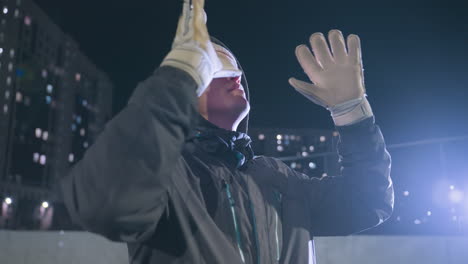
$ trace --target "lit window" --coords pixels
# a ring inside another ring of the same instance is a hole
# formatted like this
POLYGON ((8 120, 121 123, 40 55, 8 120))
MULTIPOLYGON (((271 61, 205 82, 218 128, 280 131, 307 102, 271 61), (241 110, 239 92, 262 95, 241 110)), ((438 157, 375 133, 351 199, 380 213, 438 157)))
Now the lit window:
POLYGON ((263 134, 259 134, 258 137, 259 140, 264 140, 265 139, 265 135, 263 134))
POLYGON ((82 103, 83 106, 86 107, 88 103, 87 100, 83 100, 82 103))
POLYGON ((43 78, 47 78, 48 73, 47 70, 43 69, 41 74, 43 78))
POLYGON ((325 142, 326 141, 326 137, 324 136, 320 136, 320 142, 325 142))
POLYGON ((308 153, 304 151, 303 153, 302 151, 302 156, 304 157, 308 156, 308 153))
POLYGON ((85 132, 86 132, 84 128, 81 128, 80 130, 80 134, 81 136, 85 136, 85 132))
POLYGON ((6 80, 6 83, 7 85, 11 85, 12 81, 11 77, 9 75, 6 80))
POLYGON ((313 145, 311 145, 310 147, 309 145, 309 150, 310 152, 314 152, 315 149, 313 145))
POLYGON ((282 135, 279 134, 276 136, 277 140, 281 140, 282 139, 282 135))
POLYGON ((13 58, 14 58, 15 54, 15 50, 14 49, 10 49, 10 57, 13 58))
POLYGON ((81 116, 77 116, 76 118, 76 122, 79 124, 81 124, 82 119, 81 116))
POLYGON ((88 142, 85 141, 83 144, 84 149, 85 148, 88 148, 89 144, 88 146, 88 142))
POLYGON ((309 168, 314 169, 316 168, 316 164, 313 162, 309 162, 309 168))
POLYGON ((19 92, 17 92, 16 95, 16 102, 21 102, 23 98, 22 94, 19 92))
POLYGON ((68 157, 69 162, 73 162, 74 160, 74 154, 72 153, 70 153, 68 157))
POLYGON ((6 7, 3 8, 3 13, 6 14, 8 13, 8 8, 6 7))
POLYGON ((52 97, 48 95, 44 98, 46 99, 46 104, 50 104, 52 100, 51 98, 52 97))
POLYGON ((414 222, 414 224, 418 225, 422 223, 421 220, 417 219, 415 219, 414 222))
POLYGON ((47 201, 43 201, 45 202, 42 202, 41 206, 46 209, 47 208, 49 207, 49 203, 47 201))
POLYGON ((14 13, 14 17, 17 18, 19 15, 19 11, 17 8, 14 13))
POLYGON ((10 62, 8 65, 8 70, 10 73, 13 69, 13 64, 10 62))
POLYGON ((13 202, 12 199, 10 197, 6 197, 5 200, 4 200, 7 205, 13 204, 11 203, 13 202))
POLYGON ((25 16, 24 21, 25 25, 30 26, 31 24, 31 18, 29 16, 25 16))
POLYGON ((279 145, 283 143, 282 142, 281 140, 277 140, 277 144, 279 145))
POLYGON ((81 79, 81 74, 80 73, 76 73, 75 75, 75 79, 76 81, 80 81, 81 79))
POLYGON ((33 156, 33 161, 37 163, 38 162, 40 157, 39 153, 34 153, 33 156))
POLYGON ((46 163, 46 156, 45 155, 41 155, 40 157, 40 161, 39 159, 41 165, 45 165, 46 163))
POLYGON ((52 93, 53 89, 53 86, 49 84, 47 86, 47 91, 48 93, 52 93))
POLYGON ((5 104, 3 108, 4 114, 7 114, 8 112, 8 105, 5 104))
POLYGON ((48 139, 48 132, 46 131, 44 131, 42 135, 42 139, 45 141, 49 140, 48 139))
POLYGON ((10 95, 10 91, 8 89, 5 93, 5 99, 9 99, 10 95))
POLYGON ((432 214, 432 212, 431 211, 427 211, 427 216, 431 216, 432 214))
POLYGON ((404 191, 403 194, 405 196, 409 196, 409 191, 404 191))
POLYGON ((77 125, 73 124, 71 126, 72 131, 76 131, 76 126, 77 125))
POLYGON ((277 146, 277 151, 282 152, 284 149, 282 145, 278 145, 280 146, 277 146))
POLYGON ((0 54, 4 53, 3 52, 3 48, 0 48, 0 54))
POLYGON ((35 134, 36 138, 40 138, 42 134, 42 132, 41 128, 36 128, 35 130, 35 134))

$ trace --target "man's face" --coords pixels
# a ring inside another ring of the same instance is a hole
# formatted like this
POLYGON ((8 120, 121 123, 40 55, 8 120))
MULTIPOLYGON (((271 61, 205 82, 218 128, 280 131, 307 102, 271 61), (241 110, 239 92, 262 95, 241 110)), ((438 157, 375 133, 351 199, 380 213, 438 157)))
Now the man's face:
POLYGON ((214 116, 217 118, 224 117, 229 120, 233 120, 233 122, 240 122, 248 113, 250 109, 249 101, 247 101, 243 86, 241 84, 241 77, 224 77, 222 78, 217 78, 213 79, 209 86, 199 98, 199 108, 201 113, 207 115, 209 119, 214 116))

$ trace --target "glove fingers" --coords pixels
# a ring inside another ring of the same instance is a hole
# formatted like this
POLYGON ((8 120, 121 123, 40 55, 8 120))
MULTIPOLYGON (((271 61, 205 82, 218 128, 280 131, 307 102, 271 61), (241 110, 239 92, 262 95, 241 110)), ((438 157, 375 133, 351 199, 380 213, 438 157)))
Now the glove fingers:
POLYGON ((296 47, 295 53, 298 60, 301 66, 304 71, 309 77, 312 80, 313 73, 316 72, 322 71, 322 67, 313 55, 309 49, 306 45, 300 45, 296 47))
POLYGON ((347 58, 347 54, 344 37, 343 36, 341 32, 341 31, 335 29, 330 31, 329 32, 328 36, 330 43, 330 44, 335 62, 342 64, 346 62, 347 58))
POLYGON ((360 38, 357 35, 353 34, 352 34, 347 37, 347 41, 349 53, 349 58, 351 62, 351 63, 360 64, 362 63, 360 38))
POLYGON ((193 0, 193 11, 194 37, 195 41, 196 41, 203 45, 201 46, 205 49, 204 44, 209 40, 209 36, 208 31, 206 25, 206 14, 204 11, 204 0, 193 0))
POLYGON ((324 107, 327 107, 325 102, 319 97, 320 96, 315 95, 320 93, 320 88, 319 88, 315 85, 299 80, 295 78, 290 78, 289 81, 290 85, 294 87, 296 91, 300 93, 313 102, 324 107))
POLYGON ((324 69, 328 67, 330 65, 334 63, 330 50, 322 33, 315 33, 311 35, 310 40, 311 45, 315 56, 324 69))

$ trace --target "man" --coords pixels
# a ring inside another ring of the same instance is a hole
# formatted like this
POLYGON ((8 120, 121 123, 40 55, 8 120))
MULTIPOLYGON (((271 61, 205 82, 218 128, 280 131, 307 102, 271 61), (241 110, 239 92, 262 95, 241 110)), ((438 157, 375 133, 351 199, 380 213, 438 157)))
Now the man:
POLYGON ((343 37, 337 29, 329 33, 333 57, 322 34, 313 34, 311 40, 314 56, 306 46, 299 46, 296 51, 299 62, 314 84, 291 79, 290 83, 310 100, 329 108, 340 135, 341 175, 336 177, 310 178, 293 170, 277 159, 253 155, 246 132, 249 107, 247 83, 240 67, 232 53, 217 41, 212 42, 206 28, 202 0, 186 0, 172 49, 152 76, 138 86, 125 108, 107 124, 106 129, 62 182, 65 201, 72 217, 86 229, 114 240, 128 243, 130 263, 314 263, 312 236, 319 235, 349 235, 380 224, 390 216, 393 206, 393 190, 390 178, 390 160, 380 131, 374 123, 372 112, 364 92, 359 40, 355 34, 347 38, 348 52, 343 37))

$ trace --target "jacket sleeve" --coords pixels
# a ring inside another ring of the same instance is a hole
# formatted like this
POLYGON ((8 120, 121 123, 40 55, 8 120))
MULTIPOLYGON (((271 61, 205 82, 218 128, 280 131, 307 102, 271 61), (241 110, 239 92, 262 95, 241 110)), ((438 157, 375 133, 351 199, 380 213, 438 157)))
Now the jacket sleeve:
POLYGON ((137 242, 146 239, 155 229, 159 219, 165 211, 171 189, 170 179, 181 154, 182 147, 198 112, 196 106, 196 83, 189 75, 182 71, 171 67, 161 67, 156 70, 152 76, 138 85, 125 108, 106 124, 105 129, 80 160, 61 181, 61 189, 64 201, 72 219, 87 230, 103 235, 112 240, 118 241, 137 242))
POLYGON ((305 175, 292 170, 288 168, 288 181, 287 194, 296 197, 298 202, 308 211, 306 215, 310 216, 310 232, 315 236, 349 235, 379 225, 390 217, 393 210, 394 200, 393 186, 390 176, 391 158, 386 149, 383 137, 379 128, 375 125, 373 117, 349 126, 337 127, 340 137, 338 148, 340 158, 341 176, 327 176, 320 178, 310 178, 305 175))

